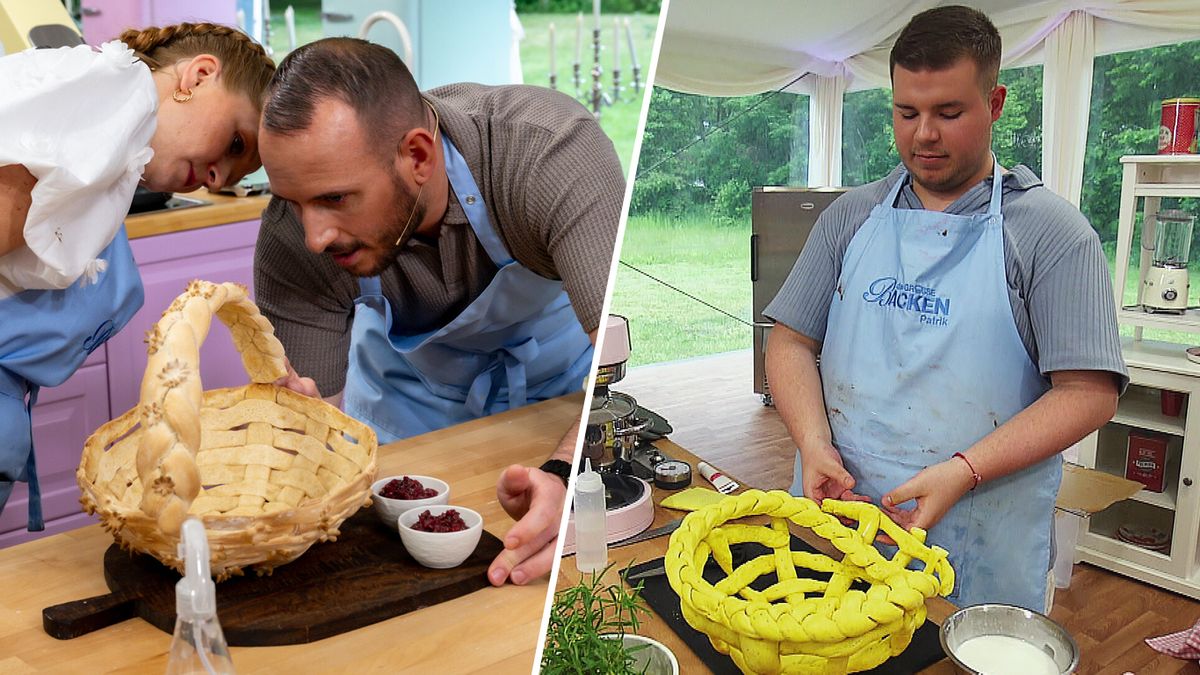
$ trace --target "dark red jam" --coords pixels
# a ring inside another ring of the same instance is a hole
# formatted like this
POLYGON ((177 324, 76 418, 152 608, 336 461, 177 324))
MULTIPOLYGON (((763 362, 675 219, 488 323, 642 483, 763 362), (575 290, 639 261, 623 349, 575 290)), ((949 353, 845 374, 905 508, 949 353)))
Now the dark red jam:
POLYGON ((402 479, 394 479, 387 483, 380 491, 380 496, 391 499, 410 500, 431 498, 438 494, 436 490, 426 487, 420 482, 405 475, 402 479))
POLYGON ((435 517, 428 509, 419 515, 417 522, 413 524, 412 529, 428 532, 454 532, 467 529, 467 525, 457 510, 450 509, 435 517))

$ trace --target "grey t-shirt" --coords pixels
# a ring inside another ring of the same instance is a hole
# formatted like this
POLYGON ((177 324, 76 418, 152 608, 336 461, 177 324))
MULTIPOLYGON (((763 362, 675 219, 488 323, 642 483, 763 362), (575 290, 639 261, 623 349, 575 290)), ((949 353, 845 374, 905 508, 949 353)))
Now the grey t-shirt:
MULTIPOLYGON (((1002 177, 1003 246, 1009 299, 1018 332, 1029 356, 1044 375, 1060 370, 1101 370, 1117 374, 1122 392, 1129 378, 1121 352, 1109 271, 1097 234, 1080 211, 1050 191, 1029 168, 1021 164, 1002 177)), ((848 190, 823 212, 787 280, 763 314, 819 342, 824 340, 831 298, 840 275, 844 254, 854 235, 901 174, 900 165, 884 179, 848 190)), ((955 200, 944 212, 958 215, 986 213, 991 196, 992 180, 990 176, 955 200)), ((908 177, 895 206, 906 209, 923 209, 908 177)))
MULTIPOLYGON (((622 170, 612 144, 587 110, 565 95, 541 87, 456 84, 431 90, 424 95, 439 112, 442 131, 461 152, 483 196, 492 223, 513 259, 544 278, 561 279, 578 319, 587 333, 599 325, 625 188, 622 170)), ((274 198, 264 212, 255 254, 255 290, 257 303, 272 323, 298 373, 313 378, 325 396, 344 388, 357 281, 323 254, 315 256, 305 248, 303 227, 285 202, 274 198)), ((396 331, 412 335, 445 326, 485 290, 497 269, 476 237, 452 189, 436 241, 411 240, 381 277, 382 290, 396 316, 404 319, 396 331)))

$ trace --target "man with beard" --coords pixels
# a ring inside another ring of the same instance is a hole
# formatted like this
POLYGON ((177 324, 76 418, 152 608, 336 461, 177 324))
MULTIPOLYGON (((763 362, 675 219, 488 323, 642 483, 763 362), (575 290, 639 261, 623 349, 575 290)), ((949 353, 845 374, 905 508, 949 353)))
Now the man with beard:
POLYGON ((1007 90, 998 83, 1001 37, 984 13, 962 6, 943 6, 916 15, 900 34, 891 52, 894 137, 902 163, 885 179, 850 190, 822 213, 789 278, 764 313, 776 320, 767 351, 767 373, 775 403, 798 449, 792 492, 814 498, 866 499, 880 504, 900 525, 928 530, 928 542, 947 550, 958 580, 950 599, 957 604, 1010 603, 1039 611, 1046 610, 1053 510, 1062 470, 1060 452, 1110 420, 1128 378, 1119 345, 1111 282, 1098 237, 1078 209, 1050 192, 1027 166, 1004 170, 991 152, 991 128, 1003 109, 1007 90))
MULTIPOLYGON (((322 396, 371 425, 384 443, 572 392, 582 388, 591 364, 624 191, 624 178, 612 145, 586 110, 566 96, 538 87, 457 84, 421 93, 405 65, 388 49, 359 40, 333 37, 304 46, 283 59, 270 85, 260 130, 260 151, 275 196, 264 213, 255 258, 256 301, 273 324, 294 368, 281 384, 312 396, 322 396)), ((488 575, 493 584, 524 583, 549 571, 577 433, 573 427, 549 461, 538 468, 510 466, 499 479, 498 497, 508 513, 517 519, 488 575)))

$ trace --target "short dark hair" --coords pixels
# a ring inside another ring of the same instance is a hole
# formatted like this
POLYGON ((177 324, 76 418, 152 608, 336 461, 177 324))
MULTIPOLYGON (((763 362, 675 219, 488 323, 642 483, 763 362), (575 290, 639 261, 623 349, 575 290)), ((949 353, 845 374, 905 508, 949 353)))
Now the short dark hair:
POLYGON ((975 62, 984 91, 990 91, 997 83, 1002 48, 1000 35, 992 22, 983 12, 966 6, 954 5, 934 8, 915 15, 901 32, 890 53, 889 73, 893 78, 896 65, 911 71, 947 69, 964 56, 975 62))
POLYGON ((263 127, 271 131, 285 135, 310 128, 315 105, 325 98, 336 97, 354 109, 372 145, 386 156, 395 151, 395 143, 410 129, 422 125, 425 119, 421 94, 412 75, 401 59, 391 49, 359 39, 338 37, 323 39, 303 46, 290 53, 279 65, 268 86, 263 113, 263 127))

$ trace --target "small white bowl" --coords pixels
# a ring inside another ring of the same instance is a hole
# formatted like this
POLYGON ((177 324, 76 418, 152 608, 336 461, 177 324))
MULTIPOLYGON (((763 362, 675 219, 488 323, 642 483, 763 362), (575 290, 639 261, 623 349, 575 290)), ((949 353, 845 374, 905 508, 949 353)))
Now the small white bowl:
POLYGON ((456 567, 468 558, 477 546, 482 534, 482 517, 475 511, 461 506, 445 505, 436 505, 406 510, 398 519, 397 525, 402 542, 409 553, 423 566, 438 569, 444 569, 456 567), (467 525, 467 529, 455 532, 429 532, 412 529, 421 514, 427 510, 434 516, 440 515, 451 509, 456 510, 467 525))
POLYGON ((374 482, 371 487, 373 508, 380 519, 389 527, 394 527, 400 515, 412 508, 447 504, 449 500, 449 485, 443 481, 432 477, 409 474, 401 474, 383 478, 374 482), (399 480, 406 476, 419 481, 427 488, 436 490, 437 494, 433 497, 423 499, 409 500, 394 499, 383 497, 379 494, 383 487, 393 480, 399 480))

